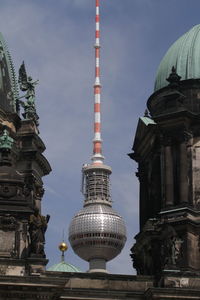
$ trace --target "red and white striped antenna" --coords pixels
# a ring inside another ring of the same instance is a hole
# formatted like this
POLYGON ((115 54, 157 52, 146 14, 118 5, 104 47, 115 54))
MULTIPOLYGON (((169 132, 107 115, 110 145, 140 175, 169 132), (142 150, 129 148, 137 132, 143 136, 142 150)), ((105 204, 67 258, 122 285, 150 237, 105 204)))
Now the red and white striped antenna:
POLYGON ((96 16, 95 20, 96 24, 95 41, 95 46, 94 44, 95 52, 95 76, 94 93, 95 97, 94 110, 94 131, 93 150, 93 154, 92 158, 93 164, 103 164, 104 157, 103 157, 102 153, 102 149, 101 128, 101 94, 100 73, 100 14, 99 10, 100 4, 100 0, 96 0, 96 16))

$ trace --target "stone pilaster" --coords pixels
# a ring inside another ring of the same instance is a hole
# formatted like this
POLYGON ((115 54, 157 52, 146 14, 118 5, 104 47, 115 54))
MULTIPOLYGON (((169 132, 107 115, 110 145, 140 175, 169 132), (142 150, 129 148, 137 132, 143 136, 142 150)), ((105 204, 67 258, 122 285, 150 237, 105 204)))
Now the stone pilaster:
POLYGON ((168 207, 173 206, 174 202, 174 190, 173 171, 173 161, 171 143, 171 139, 169 138, 167 138, 166 142, 165 140, 164 151, 164 160, 165 168, 164 166, 165 172, 165 206, 168 207))
POLYGON ((180 204, 188 203, 189 202, 188 195, 189 180, 188 179, 188 152, 187 148, 188 142, 192 135, 187 132, 183 132, 181 139, 180 146, 180 187, 180 204))

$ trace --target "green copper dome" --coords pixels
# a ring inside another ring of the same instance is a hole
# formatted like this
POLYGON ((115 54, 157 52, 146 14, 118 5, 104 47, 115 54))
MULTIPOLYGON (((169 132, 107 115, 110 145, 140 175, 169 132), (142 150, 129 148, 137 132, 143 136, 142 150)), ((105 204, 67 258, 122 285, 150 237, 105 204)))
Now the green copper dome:
POLYGON ((174 66, 178 75, 181 76, 181 80, 194 79, 200 79, 200 25, 196 25, 177 40, 169 49, 162 60, 158 68, 155 84, 154 90, 156 91, 168 85, 169 84, 166 80, 169 76, 171 72, 172 67, 174 66))
POLYGON ((16 112, 16 103, 19 95, 18 94, 18 86, 13 63, 9 51, 2 34, 0 32, 0 108, 3 108, 3 110, 11 112, 16 112))
POLYGON ((66 261, 63 261, 59 263, 54 265, 47 269, 47 271, 51 271, 66 272, 81 272, 81 270, 74 266, 70 264, 65 262, 66 261))

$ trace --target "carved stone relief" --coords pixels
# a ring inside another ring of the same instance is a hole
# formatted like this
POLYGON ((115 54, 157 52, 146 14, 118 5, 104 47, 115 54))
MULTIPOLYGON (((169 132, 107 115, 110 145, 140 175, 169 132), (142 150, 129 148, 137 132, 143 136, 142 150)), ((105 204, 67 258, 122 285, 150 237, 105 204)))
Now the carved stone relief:
POLYGON ((152 219, 147 222, 143 228, 143 230, 140 235, 136 237, 137 241, 131 249, 131 257, 133 261, 133 266, 137 271, 138 275, 154 275, 164 269, 169 267, 176 270, 179 266, 179 262, 182 256, 182 248, 183 240, 180 238, 172 227, 168 225, 163 226, 162 223, 155 219, 152 219))
POLYGON ((0 230, 0 256, 3 257, 13 257, 15 249, 15 231, 6 231, 0 230))
POLYGON ((6 198, 10 198, 16 195, 17 193, 17 187, 15 185, 5 184, 0 184, 0 197, 6 198))
POLYGON ((17 222, 16 218, 12 216, 9 214, 1 216, 0 217, 0 229, 7 230, 16 230, 17 226, 17 222))

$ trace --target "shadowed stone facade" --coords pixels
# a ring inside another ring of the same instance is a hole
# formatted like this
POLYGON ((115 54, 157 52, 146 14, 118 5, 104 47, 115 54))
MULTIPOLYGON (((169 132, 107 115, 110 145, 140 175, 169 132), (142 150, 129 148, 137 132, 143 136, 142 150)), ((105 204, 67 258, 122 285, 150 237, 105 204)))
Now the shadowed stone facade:
POLYGON ((11 57, 1 34, 0 36, 0 138, 0 275, 22 275, 34 274, 43 271, 48 261, 45 256, 44 249, 44 235, 46 225, 45 220, 48 222, 45 217, 40 216, 41 206, 41 202, 44 191, 42 177, 51 171, 51 167, 43 154, 45 146, 39 136, 38 123, 35 117, 27 117, 21 118, 20 109, 20 99, 25 97, 27 102, 34 101, 34 93, 33 84, 27 76, 24 64, 23 65, 23 77, 20 82, 20 87, 22 91, 27 91, 27 95, 19 97, 17 82, 11 57), (40 241, 33 240, 33 230, 39 237, 40 227, 44 231, 40 241), (38 209, 38 218, 33 214, 36 209, 38 209), (39 224, 39 219, 44 220, 43 225, 39 224))
MULTIPOLYGON (((169 84, 158 90, 149 98, 147 103, 148 113, 139 119, 133 146, 133 153, 128 155, 138 163, 138 170, 137 174, 140 185, 140 233, 135 237, 136 241, 131 250, 131 256, 133 260, 133 264, 139 275, 150 275, 154 277, 154 285, 160 287, 172 287, 199 288, 200 262, 200 213, 199 198, 200 184, 199 180, 200 170, 200 79, 192 79, 182 80, 173 65, 167 80, 169 84)), ((163 65, 167 63, 165 59, 163 65)))
POLYGON ((199 182, 200 162, 200 133, 199 129, 200 121, 199 97, 200 91, 200 84, 199 80, 190 80, 186 81, 182 81, 176 86, 168 86, 157 92, 150 97, 147 104, 151 115, 151 117, 140 118, 133 148, 135 153, 129 155, 138 162, 138 176, 140 183, 140 232, 136 237, 137 242, 132 249, 132 255, 135 267, 139 274, 152 275, 156 275, 160 276, 164 270, 195 272, 200 272, 200 250, 199 245, 200 223, 199 200, 199 192, 200 186, 199 182))

